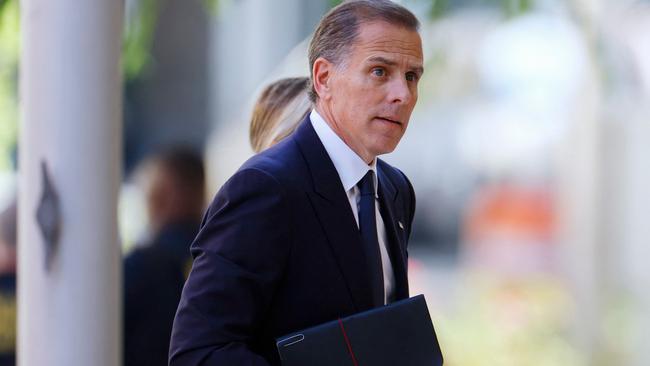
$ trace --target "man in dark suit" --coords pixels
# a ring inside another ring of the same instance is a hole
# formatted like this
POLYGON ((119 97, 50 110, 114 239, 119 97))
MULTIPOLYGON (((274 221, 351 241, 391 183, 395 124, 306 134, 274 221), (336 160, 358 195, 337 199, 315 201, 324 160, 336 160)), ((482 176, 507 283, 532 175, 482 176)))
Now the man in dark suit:
POLYGON ((123 295, 124 307, 123 311, 124 329, 124 366, 158 366, 167 364, 172 324, 182 290, 191 262, 189 247, 197 233, 205 205, 204 194, 205 182, 203 160, 200 154, 184 147, 173 147, 160 151, 145 161, 140 170, 145 184, 146 199, 150 236, 124 259, 124 291, 123 295))
POLYGON ((0 212, 0 366, 14 366, 16 363, 16 313, 17 309, 16 294, 16 270, 17 260, 16 256, 17 230, 17 203, 14 199, 7 208, 0 212))
POLYGON ((394 149, 404 133, 417 99, 417 84, 422 72, 422 52, 417 19, 407 10, 389 1, 348 1, 330 11, 321 21, 311 42, 309 53, 314 109, 292 136, 249 160, 221 189, 205 214, 201 229, 191 248, 194 262, 183 292, 174 323, 170 352, 170 365, 280 365, 274 339, 285 334, 408 297, 407 266, 407 245, 415 208, 415 196, 409 181, 399 170, 376 158, 394 149))

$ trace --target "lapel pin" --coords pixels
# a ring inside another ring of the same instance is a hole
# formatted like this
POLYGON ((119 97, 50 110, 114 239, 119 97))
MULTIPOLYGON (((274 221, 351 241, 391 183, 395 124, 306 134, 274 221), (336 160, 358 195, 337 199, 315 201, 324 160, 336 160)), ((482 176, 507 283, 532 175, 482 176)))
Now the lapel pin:
POLYGON ((404 230, 404 226, 402 222, 400 221, 398 221, 398 226, 399 224, 400 229, 404 230))

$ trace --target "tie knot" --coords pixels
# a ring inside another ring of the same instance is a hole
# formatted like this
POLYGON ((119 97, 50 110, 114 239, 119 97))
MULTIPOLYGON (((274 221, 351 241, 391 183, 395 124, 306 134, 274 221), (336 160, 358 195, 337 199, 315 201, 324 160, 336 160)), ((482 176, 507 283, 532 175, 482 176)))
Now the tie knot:
POLYGON ((370 169, 365 175, 357 184, 358 187, 361 195, 375 195, 374 184, 374 172, 370 169))

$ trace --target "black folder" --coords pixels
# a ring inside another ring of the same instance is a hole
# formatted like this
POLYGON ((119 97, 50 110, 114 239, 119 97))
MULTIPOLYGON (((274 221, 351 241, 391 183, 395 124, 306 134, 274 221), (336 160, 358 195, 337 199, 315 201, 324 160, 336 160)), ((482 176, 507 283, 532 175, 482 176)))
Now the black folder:
POLYGON ((277 339, 277 346, 283 366, 438 366, 443 364, 443 358, 431 320, 424 296, 420 295, 411 298, 300 331, 277 339))

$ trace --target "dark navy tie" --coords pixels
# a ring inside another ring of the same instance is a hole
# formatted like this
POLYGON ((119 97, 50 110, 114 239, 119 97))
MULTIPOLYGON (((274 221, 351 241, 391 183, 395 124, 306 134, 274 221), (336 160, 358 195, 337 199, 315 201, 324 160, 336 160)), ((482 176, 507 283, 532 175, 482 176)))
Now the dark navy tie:
POLYGON ((384 289, 382 264, 378 238, 376 222, 374 178, 374 172, 370 169, 357 185, 360 191, 359 214, 359 227, 364 246, 364 251, 366 255, 369 273, 370 284, 374 306, 380 306, 384 304, 384 289))

